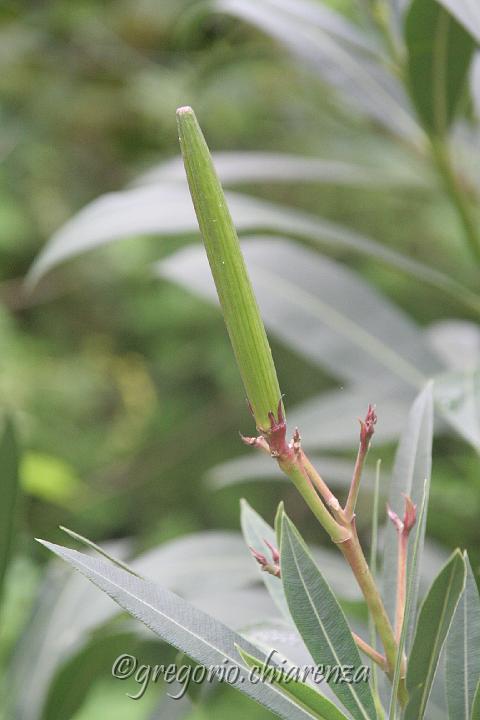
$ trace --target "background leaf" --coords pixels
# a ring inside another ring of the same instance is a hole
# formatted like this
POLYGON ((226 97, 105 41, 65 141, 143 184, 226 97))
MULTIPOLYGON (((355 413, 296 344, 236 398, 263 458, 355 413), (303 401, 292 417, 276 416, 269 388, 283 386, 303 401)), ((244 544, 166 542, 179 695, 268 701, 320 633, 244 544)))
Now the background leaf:
POLYGON ((10 559, 13 544, 16 516, 16 506, 18 491, 18 450, 12 422, 8 418, 5 423, 0 441, 0 489, 1 493, 0 512, 0 603, 2 595, 2 588, 10 559))
POLYGON ((478 43, 480 43, 480 7, 475 0, 436 0, 442 5, 455 17, 478 43))
POLYGON ((452 122, 465 82, 473 53, 474 45, 470 36, 458 22, 435 0, 413 0, 406 16, 405 33, 408 55, 407 71, 412 97, 418 113, 428 132, 440 137, 445 134, 452 122))
POLYGON ((471 720, 480 720, 480 681, 476 688, 473 703, 472 709, 471 720))
POLYGON ((362 36, 360 29, 348 24, 344 18, 323 5, 302 0, 298 3, 287 0, 265 0, 260 5, 251 0, 216 0, 215 7, 222 12, 231 14, 253 24, 283 44, 334 89, 348 104, 350 108, 379 122, 395 134, 406 137, 413 143, 421 142, 421 133, 410 113, 409 106, 402 87, 393 74, 384 67, 377 52, 374 36, 362 36), (349 26, 348 41, 344 31, 349 26), (317 22, 311 20, 314 14, 317 18, 317 22), (356 42, 351 42, 354 35, 356 42))
MULTIPOLYGON (((283 240, 271 238, 245 240, 242 246, 263 317, 270 330, 279 338, 333 374, 358 384, 364 379, 375 377, 377 385, 393 376, 409 387, 423 384, 422 370, 428 374, 438 362, 423 340, 419 331, 408 318, 378 293, 361 281, 357 275, 340 264, 283 240), (355 366, 345 348, 356 347, 355 366)), ((184 249, 163 261, 157 267, 159 274, 175 281, 210 300, 214 299, 214 288, 207 272, 208 266, 200 248, 193 246, 184 249)))
MULTIPOLYGON (((341 161, 282 153, 254 152, 213 152, 212 157, 217 174, 223 186, 245 183, 258 183, 323 182, 334 185, 365 186, 375 188, 387 185, 398 186, 426 186, 421 176, 403 167, 388 168, 363 164, 357 164, 341 161)), ((175 182, 185 184, 185 171, 181 157, 176 157, 153 168, 137 178, 134 182, 134 186, 175 182)))
POLYGON ((460 599, 447 637, 445 657, 446 661, 445 680, 445 686, 449 717, 452 720, 459 718, 470 718, 476 687, 480 679, 480 598, 474 575, 466 552, 464 558, 466 569, 466 582, 464 591, 460 599))
MULTIPOLYGON (((410 496, 418 508, 421 504, 424 490, 426 494, 426 506, 428 507, 429 486, 431 471, 431 462, 433 427, 433 402, 432 385, 430 382, 416 399, 412 407, 396 453, 388 501, 391 508, 402 518, 404 510, 404 501, 403 494, 410 496)), ((383 572, 383 591, 385 606, 392 622, 395 616, 397 565, 397 533, 392 523, 387 523, 384 541, 383 572)), ((419 535, 417 574, 413 581, 412 592, 412 611, 409 626, 407 630, 405 648, 409 651, 416 615, 416 606, 426 522, 426 512, 419 535)), ((408 551, 408 568, 411 568, 413 547, 412 537, 410 537, 408 551)))
POLYGON ((409 698, 405 713, 405 720, 421 720, 424 716, 433 681, 439 660, 441 651, 460 597, 465 584, 465 564, 461 553, 457 550, 453 554, 434 582, 422 605, 411 651, 409 655, 406 681, 409 698))

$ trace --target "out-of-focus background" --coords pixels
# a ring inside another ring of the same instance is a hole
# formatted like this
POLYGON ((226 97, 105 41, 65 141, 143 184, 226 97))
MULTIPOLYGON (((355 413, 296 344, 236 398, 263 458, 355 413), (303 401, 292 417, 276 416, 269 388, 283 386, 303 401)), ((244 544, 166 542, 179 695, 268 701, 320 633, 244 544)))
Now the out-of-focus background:
MULTIPOLYGON (((376 86, 355 78, 358 51, 368 72, 389 51, 354 0, 311 1, 304 8, 332 11, 332 16, 292 18, 288 2, 208 4, 189 0, 120 0, 116 2, 52 0, 47 3, 4 2, 0 11, 0 400, 2 412, 12 420, 21 452, 13 547, 5 583, 0 623, 0 658, 5 692, 8 686, 18 720, 168 717, 156 706, 161 687, 152 688, 137 703, 125 697, 125 684, 110 677, 112 657, 135 646, 141 656, 163 662, 172 655, 126 625, 119 634, 98 620, 77 632, 54 624, 67 612, 66 628, 104 598, 94 590, 77 606, 86 582, 78 578, 50 617, 69 576, 32 538, 71 542, 57 527, 62 524, 128 557, 156 548, 173 547, 167 568, 184 563, 196 542, 175 554, 175 539, 207 530, 239 531, 239 498, 244 497, 271 523, 280 498, 311 541, 327 544, 295 491, 262 466, 253 464, 237 433, 254 431, 219 310, 205 299, 198 276, 182 267, 182 247, 200 248, 195 228, 180 218, 147 233, 133 205, 130 236, 57 264, 27 292, 24 277, 52 235, 82 208, 106 193, 122 191, 143 175, 146 188, 160 187, 152 210, 160 220, 172 210, 161 200, 171 178, 174 197, 182 175, 165 162, 178 156, 175 108, 192 104, 213 152, 236 153, 218 158, 226 185, 257 201, 237 212, 250 239, 252 264, 265 268, 268 257, 296 299, 308 295, 312 306, 287 307, 287 331, 270 305, 266 309, 272 347, 287 408, 295 408, 325 477, 337 485, 341 497, 355 452, 358 423, 369 401, 378 405, 378 435, 367 466, 371 478, 376 459, 383 458, 382 477, 387 484, 397 440, 423 377, 478 366, 478 274, 454 208, 445 193, 410 104, 394 73, 376 86), (422 264, 412 275, 388 251, 422 264), (165 179, 144 176, 154 167, 165 179), (425 278, 427 265, 442 277, 425 278), (164 258, 161 276, 151 268, 164 258), (398 373, 408 392, 391 380, 398 373), (331 334, 342 336, 333 349, 331 334), (455 281, 468 289, 457 294, 455 281), (378 350, 369 340, 378 333, 378 350)), ((476 572, 479 561, 480 482, 475 398, 469 442, 441 419, 435 443, 428 531, 434 556, 458 545, 469 549, 476 572)), ((454 142, 471 203, 475 193, 475 103, 463 98, 454 142)), ((190 718, 271 717, 244 698, 226 690, 185 713, 190 718)), ((367 491, 361 498, 358 523, 368 545, 371 498, 367 491)), ((230 572, 224 560, 210 563, 207 584, 230 572)), ((281 285, 282 280, 265 290, 264 306, 281 285)), ((237 535, 211 535, 218 546, 237 535)))

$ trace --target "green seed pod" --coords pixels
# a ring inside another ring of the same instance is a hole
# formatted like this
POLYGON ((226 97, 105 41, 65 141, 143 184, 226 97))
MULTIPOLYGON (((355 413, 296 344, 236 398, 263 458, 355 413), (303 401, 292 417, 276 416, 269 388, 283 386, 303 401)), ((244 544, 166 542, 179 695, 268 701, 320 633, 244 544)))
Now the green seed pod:
POLYGON ((268 430, 271 425, 271 413, 277 411, 281 394, 271 351, 236 233, 221 185, 215 171, 209 150, 193 110, 189 106, 177 109, 177 119, 180 143, 188 182, 200 229, 229 335, 248 399, 258 428, 268 430))

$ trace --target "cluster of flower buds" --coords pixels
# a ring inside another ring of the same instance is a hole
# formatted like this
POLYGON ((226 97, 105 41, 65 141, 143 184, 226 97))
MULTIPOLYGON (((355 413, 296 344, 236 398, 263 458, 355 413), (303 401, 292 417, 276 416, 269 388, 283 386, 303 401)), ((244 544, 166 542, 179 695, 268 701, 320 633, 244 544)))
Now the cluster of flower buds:
POLYGON ((275 576, 276 577, 280 577, 281 570, 280 569, 280 555, 278 549, 274 547, 271 543, 264 539, 265 543, 269 549, 272 557, 272 562, 270 562, 264 554, 256 550, 250 546, 250 550, 254 558, 260 566, 263 571, 275 576))

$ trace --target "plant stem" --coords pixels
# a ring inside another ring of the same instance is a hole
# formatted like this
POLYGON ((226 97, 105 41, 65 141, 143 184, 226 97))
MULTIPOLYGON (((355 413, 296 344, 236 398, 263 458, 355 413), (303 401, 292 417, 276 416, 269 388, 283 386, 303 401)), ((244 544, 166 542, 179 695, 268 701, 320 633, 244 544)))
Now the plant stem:
MULTIPOLYGON (((378 590, 365 558, 356 531, 349 539, 338 545, 350 566, 361 589, 377 631, 382 641, 387 662, 387 673, 392 679, 398 649, 393 630, 378 590)), ((402 680, 399 685, 398 695, 401 705, 405 704, 407 698, 405 685, 402 680)))
POLYGON ((358 635, 352 631, 352 636, 358 648, 371 659, 377 664, 386 672, 389 670, 387 665, 385 656, 377 651, 369 644, 365 641, 358 635))
POLYGON ((364 421, 360 421, 360 442, 356 460, 351 484, 344 512, 347 522, 352 524, 355 514, 355 509, 359 491, 361 478, 364 464, 370 445, 371 439, 374 433, 374 429, 377 419, 374 406, 369 405, 366 417, 364 421))
MULTIPOLYGON (((370 556, 370 570, 375 582, 377 575, 377 558, 378 536, 378 515, 381 461, 379 458, 376 465, 375 482, 373 501, 371 533, 370 556)), ((376 665, 372 663, 371 669, 372 673, 372 689, 377 706, 377 714, 381 705, 378 690, 378 675, 376 665)), ((369 613, 368 623, 370 643, 373 648, 376 649, 377 636, 374 622, 371 613, 369 613)))
POLYGON ((367 563, 356 532, 350 538, 340 545, 340 549, 348 562, 362 591, 375 623, 375 626, 384 646, 386 657, 389 664, 393 669, 397 648, 393 630, 367 563))
POLYGON ((344 512, 337 498, 332 492, 304 452, 301 449, 299 461, 305 470, 311 482, 316 488, 324 500, 327 506, 333 513, 338 521, 343 525, 347 526, 348 522, 344 512))
POLYGON ((399 641, 404 618, 406 594, 406 567, 407 555, 408 535, 399 532, 398 541, 398 555, 397 578, 397 593, 396 602, 395 625, 395 635, 397 642, 399 641))
POLYGON ((456 210, 458 216, 463 228, 465 238, 476 261, 480 264, 480 235, 470 206, 453 167, 447 144, 444 138, 438 137, 430 137, 432 152, 438 170, 443 180, 444 186, 456 210))
POLYGON ((341 544, 352 535, 349 530, 338 523, 330 513, 317 493, 308 474, 296 454, 292 452, 292 454, 278 458, 278 463, 283 472, 291 479, 322 526, 330 536, 333 542, 337 544, 341 544))
POLYGON ((365 446, 361 441, 358 451, 351 484, 345 508, 345 515, 349 522, 353 520, 358 496, 363 468, 366 456, 368 452, 368 446, 365 446))

